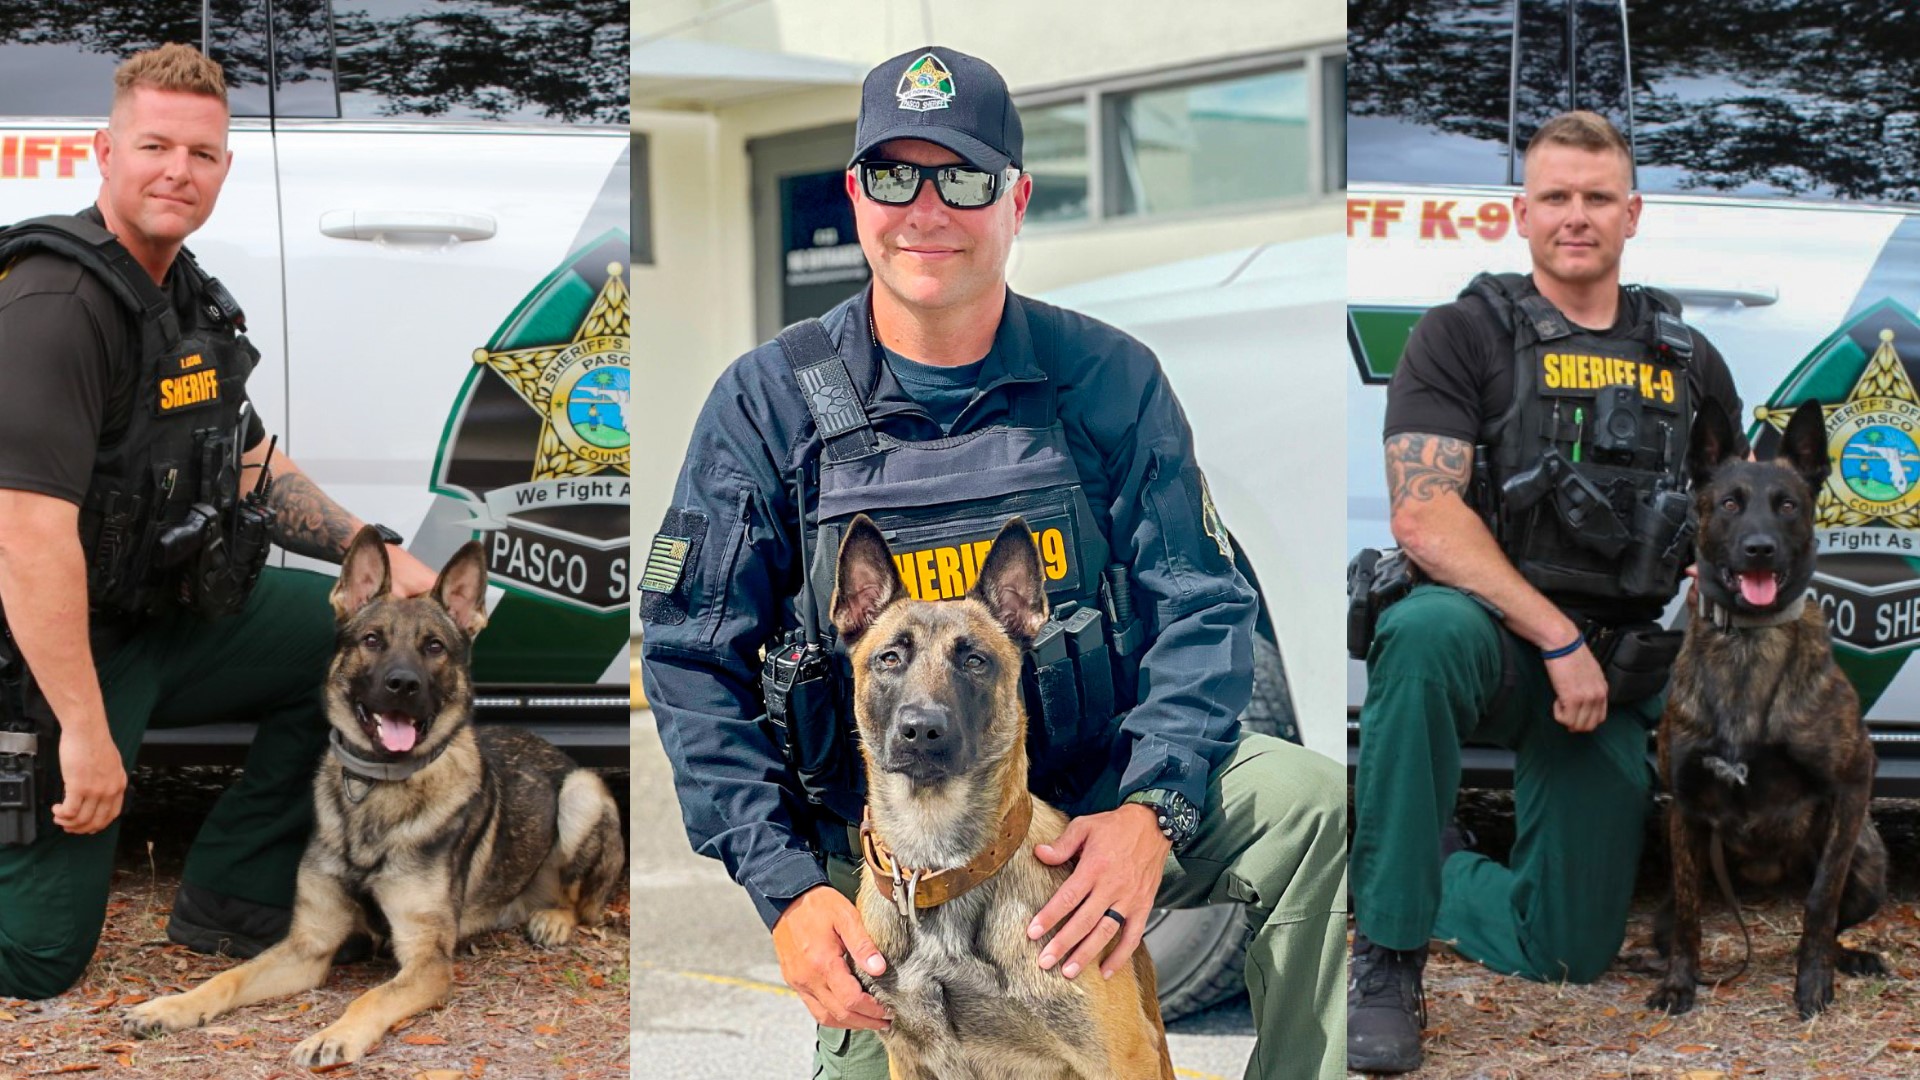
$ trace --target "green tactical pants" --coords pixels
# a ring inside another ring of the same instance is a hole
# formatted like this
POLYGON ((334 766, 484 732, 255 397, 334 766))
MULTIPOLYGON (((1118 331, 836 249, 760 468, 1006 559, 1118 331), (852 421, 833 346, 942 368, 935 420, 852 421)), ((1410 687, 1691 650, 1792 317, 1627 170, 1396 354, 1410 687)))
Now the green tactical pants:
MULTIPOLYGON (((1345 1076, 1344 1006, 1339 993, 1345 982, 1345 782, 1341 765, 1315 752, 1268 736, 1248 733, 1210 779, 1201 828, 1181 856, 1168 858, 1156 903, 1174 908, 1231 902, 1244 903, 1252 935, 1245 977, 1259 1036, 1245 1076, 1262 1080, 1297 1077, 1336 1080, 1345 1076)), ((813 1075, 817 1080, 884 1080, 889 1074, 886 1053, 876 1033, 819 1027, 813 1075)), ((834 886, 851 898, 858 883, 851 865, 835 860, 828 865, 834 886)))
MULTIPOLYGON (((244 611, 210 623, 185 613, 161 615, 104 658, 96 657, 110 729, 130 774, 146 728, 244 721, 258 724, 240 779, 220 797, 199 832, 183 870, 183 880, 213 892, 275 907, 291 908, 295 874, 312 822, 312 777, 327 740, 320 691, 333 647, 334 627, 327 596, 334 579, 317 573, 265 568, 244 611)), ((91 958, 103 924, 120 821, 93 835, 75 836, 58 829, 43 806, 34 845, 0 848, 0 997, 45 998, 59 994, 77 982, 91 958)))
POLYGON ((1362 711, 1351 869, 1358 931, 1385 948, 1425 949, 1430 937, 1451 942, 1463 954, 1497 971, 1543 981, 1592 982, 1607 968, 1622 942, 1649 801, 1648 729, 1658 720, 1661 697, 1611 709, 1599 729, 1573 734, 1552 718, 1554 695, 1538 652, 1524 646, 1514 651, 1513 687, 1493 713, 1503 671, 1502 631, 1478 604, 1453 589, 1423 585, 1382 615, 1368 662, 1368 691, 1362 711), (1516 837, 1509 867, 1474 852, 1456 852, 1442 865, 1437 857, 1440 833, 1454 810, 1461 775, 1460 746, 1469 737, 1514 749, 1516 837))

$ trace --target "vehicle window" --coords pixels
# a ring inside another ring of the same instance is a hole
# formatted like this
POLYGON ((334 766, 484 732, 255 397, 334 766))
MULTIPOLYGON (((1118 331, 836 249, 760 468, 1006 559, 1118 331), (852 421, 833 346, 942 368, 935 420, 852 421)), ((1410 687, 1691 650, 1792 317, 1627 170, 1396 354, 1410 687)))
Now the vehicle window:
POLYGON ((1281 70, 1113 95, 1108 102, 1113 156, 1107 172, 1111 212, 1122 215, 1213 207, 1242 202, 1308 194, 1313 183, 1307 165, 1311 133, 1305 65, 1281 70))
POLYGON ((524 122, 627 124, 629 113, 629 3, 619 0, 333 0, 333 33, 340 116, 351 118, 476 119, 524 122))
POLYGON ((1511 183, 1524 182, 1524 150, 1541 124, 1552 117, 1576 108, 1605 115, 1622 133, 1630 133, 1625 22, 1619 0, 1522 0, 1520 5, 1519 58, 1514 87, 1514 157, 1511 164, 1511 183))
POLYGON ((1891 2, 1862 5, 1838 0, 1728 0, 1706 5, 1676 0, 1636 1, 1632 10, 1632 48, 1639 185, 1648 191, 1820 197, 1903 202, 1920 201, 1920 38, 1899 21, 1910 6, 1891 2))
POLYGON ((1507 183, 1509 113, 1515 0, 1350 0, 1348 7, 1347 166, 1350 181, 1494 184, 1507 183))
POLYGON ((112 73, 121 61, 134 53, 169 43, 183 43, 201 47, 223 65, 229 89, 229 103, 233 116, 268 116, 263 5, 245 0, 94 0, 88 3, 0 4, 0 116, 97 117, 106 115, 112 102, 112 73))

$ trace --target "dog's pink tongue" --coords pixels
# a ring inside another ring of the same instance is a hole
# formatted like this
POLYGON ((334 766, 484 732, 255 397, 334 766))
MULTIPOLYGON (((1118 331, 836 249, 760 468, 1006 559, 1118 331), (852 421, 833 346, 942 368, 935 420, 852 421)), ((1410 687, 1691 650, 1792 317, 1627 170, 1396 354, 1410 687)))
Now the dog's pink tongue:
POLYGON ((1777 584, 1775 576, 1771 571, 1759 571, 1755 572, 1742 572, 1739 576, 1740 586, 1743 599, 1751 606, 1764 607, 1774 603, 1777 591, 1777 584))
POLYGON ((392 752, 398 753, 410 750, 415 744, 417 737, 417 729, 412 719, 402 714, 390 714, 382 713, 376 715, 379 737, 383 747, 392 752))

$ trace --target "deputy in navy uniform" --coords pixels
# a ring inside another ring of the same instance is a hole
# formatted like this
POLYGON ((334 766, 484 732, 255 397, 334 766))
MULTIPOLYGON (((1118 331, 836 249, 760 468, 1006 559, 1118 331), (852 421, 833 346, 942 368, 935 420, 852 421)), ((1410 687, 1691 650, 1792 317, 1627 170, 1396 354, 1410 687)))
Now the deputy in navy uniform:
POLYGON ((894 538, 910 591, 924 601, 963 593, 975 545, 1017 513, 1039 534, 1057 621, 1035 638, 1035 670, 1078 663, 1066 692, 1029 707, 1033 791, 1076 816, 1058 843, 1035 853, 1051 865, 1078 859, 1072 876, 1034 918, 1036 963, 1069 979, 1091 977, 1101 950, 1118 940, 1103 969, 1126 964, 1154 907, 1243 900, 1252 932, 1246 976, 1259 1035, 1248 1076, 1344 1076, 1338 992, 1344 981, 1344 777, 1336 762, 1278 739, 1239 731, 1251 693, 1256 594, 1235 568, 1226 532, 1212 511, 1182 411, 1153 354, 1124 332, 1008 291, 1005 262, 1031 196, 1018 114, 997 71, 952 49, 923 47, 883 62, 867 76, 846 188, 874 280, 869 289, 736 360, 719 379, 698 420, 673 498, 640 580, 645 682, 695 848, 724 862, 771 928, 783 975, 820 1023, 814 1076, 886 1078, 884 1010, 849 973, 886 970, 850 901, 858 861, 847 831, 863 809, 849 716, 808 711, 775 671, 763 695, 762 655, 802 657, 807 636, 833 647, 825 617, 839 538, 854 514, 869 514, 894 538), (1072 640, 1048 654, 1041 642, 1057 631, 1072 640), (768 696, 789 726, 768 723, 768 696))
MULTIPOLYGON (((260 356, 246 340, 241 309, 182 246, 211 214, 231 164, 225 83, 219 66, 185 45, 169 45, 131 58, 116 71, 113 112, 93 143, 103 178, 98 203, 78 215, 35 219, 0 231, 0 579, 0 881, 0 998, 51 998, 80 979, 102 929, 128 773, 147 728, 236 721, 257 724, 242 778, 217 801, 187 857, 167 934, 196 950, 250 956, 286 934, 297 868, 312 821, 311 777, 328 736, 319 693, 334 640, 327 575, 263 566, 267 544, 337 563, 360 524, 275 447, 247 399, 244 382, 260 356)), ((395 591, 415 595, 433 586, 434 574, 399 547, 389 547, 395 591)))

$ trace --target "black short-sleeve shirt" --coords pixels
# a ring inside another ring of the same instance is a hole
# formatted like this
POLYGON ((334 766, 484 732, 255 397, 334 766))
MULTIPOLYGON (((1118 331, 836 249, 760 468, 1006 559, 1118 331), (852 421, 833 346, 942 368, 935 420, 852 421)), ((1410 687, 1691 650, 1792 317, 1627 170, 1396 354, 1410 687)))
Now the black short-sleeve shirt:
MULTIPOLYGON (((1483 300, 1467 298, 1434 307, 1415 325, 1400 363, 1389 384, 1383 437, 1412 433, 1439 435, 1479 443, 1483 425, 1505 413, 1513 398, 1513 339, 1483 300)), ((1702 398, 1718 401, 1738 432, 1743 432, 1743 407, 1723 355, 1695 328, 1692 363, 1697 369, 1702 398)), ((1621 296, 1619 321, 1608 333, 1621 336, 1629 332, 1627 298, 1621 296)), ((1740 434, 1740 451, 1745 453, 1745 438, 1740 434)))
MULTIPOLYGON (((81 504, 88 488, 97 448, 116 440, 131 419, 140 361, 140 330, 135 316, 118 301, 105 283, 71 259, 42 251, 22 256, 0 274, 0 424, 0 488, 29 491, 81 504)), ((193 324, 195 297, 177 269, 163 284, 186 326, 193 324)), ((245 440, 250 449, 265 435, 256 415, 245 440)))

